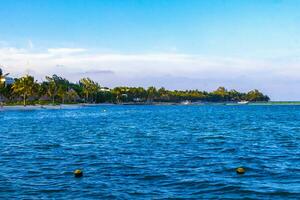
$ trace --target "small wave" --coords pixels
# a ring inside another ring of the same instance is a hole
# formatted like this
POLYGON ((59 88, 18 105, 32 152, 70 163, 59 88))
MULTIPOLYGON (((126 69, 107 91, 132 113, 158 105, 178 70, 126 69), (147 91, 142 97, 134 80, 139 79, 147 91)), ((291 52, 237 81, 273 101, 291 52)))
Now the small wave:
POLYGON ((51 143, 53 144, 49 143, 45 143, 47 144, 39 144, 31 145, 33 148, 38 149, 45 150, 54 148, 58 148, 62 146, 63 145, 61 145, 57 143, 51 143))
POLYGON ((140 180, 160 180, 168 178, 168 176, 166 175, 146 175, 142 177, 141 176, 140 180))

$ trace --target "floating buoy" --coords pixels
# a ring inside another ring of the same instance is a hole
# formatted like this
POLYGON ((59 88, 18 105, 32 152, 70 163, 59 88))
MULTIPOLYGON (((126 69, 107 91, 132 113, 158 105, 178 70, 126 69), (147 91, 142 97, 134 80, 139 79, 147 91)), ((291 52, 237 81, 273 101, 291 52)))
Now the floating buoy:
POLYGON ((242 167, 238 167, 236 170, 237 173, 239 174, 243 174, 247 171, 242 167))
POLYGON ((83 176, 83 172, 80 170, 78 169, 74 171, 74 176, 77 178, 79 178, 83 176))

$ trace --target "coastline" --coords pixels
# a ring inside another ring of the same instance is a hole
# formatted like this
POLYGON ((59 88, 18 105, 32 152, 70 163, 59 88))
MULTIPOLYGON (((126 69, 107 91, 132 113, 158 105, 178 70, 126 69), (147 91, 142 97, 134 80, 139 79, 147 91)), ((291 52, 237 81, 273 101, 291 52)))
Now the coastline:
POLYGON ((21 105, 6 105, 0 106, 0 111, 13 110, 49 110, 70 109, 76 109, 86 107, 107 106, 281 106, 279 105, 286 106, 295 106, 299 105, 300 107, 300 101, 273 101, 269 102, 250 102, 247 104, 230 103, 226 102, 197 102, 189 104, 185 104, 173 102, 164 102, 142 103, 137 103, 131 102, 115 104, 111 103, 103 103, 93 104, 89 103, 71 104, 66 104, 54 105, 50 104, 44 105, 29 105, 25 106, 21 105))
POLYGON ((51 110, 68 109, 76 109, 84 107, 88 107, 104 105, 115 105, 113 104, 104 103, 102 104, 70 104, 52 105, 51 104, 45 105, 29 105, 25 106, 21 105, 5 105, 1 107, 0 106, 0 111, 3 110, 51 110))

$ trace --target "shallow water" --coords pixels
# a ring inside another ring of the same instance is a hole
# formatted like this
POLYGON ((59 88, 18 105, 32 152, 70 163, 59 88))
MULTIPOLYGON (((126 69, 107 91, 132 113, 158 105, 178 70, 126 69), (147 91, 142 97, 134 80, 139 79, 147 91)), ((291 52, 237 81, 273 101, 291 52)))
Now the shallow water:
POLYGON ((300 198, 300 106, 100 106, 73 109, 51 110, 7 111, 0 112, 0 198, 41 199, 147 199, 178 198, 215 199, 219 198, 228 199, 250 198, 255 199, 275 199, 300 198), (76 169, 81 169, 85 172, 83 178, 74 178, 72 172, 76 169), (243 165, 247 170, 244 175, 236 175, 235 168, 243 165))

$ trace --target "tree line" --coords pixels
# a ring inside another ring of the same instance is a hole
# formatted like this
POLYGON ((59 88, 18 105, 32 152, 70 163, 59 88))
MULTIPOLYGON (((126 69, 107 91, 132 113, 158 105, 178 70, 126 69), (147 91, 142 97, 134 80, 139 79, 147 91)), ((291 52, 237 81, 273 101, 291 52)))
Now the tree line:
MULTIPOLYGON (((64 78, 56 75, 46 76, 43 82, 37 82, 33 76, 27 75, 20 78, 16 78, 13 84, 5 84, 5 82, 0 82, 0 101, 9 104, 21 104, 25 105, 30 104, 44 104, 85 103, 123 103, 130 102, 143 103, 166 102, 172 102, 177 103, 188 100, 192 102, 198 101, 207 102, 216 102, 259 101, 269 101, 269 97, 257 90, 253 90, 246 93, 235 91, 237 90, 228 90, 223 87, 219 87, 217 90, 210 92, 195 90, 168 90, 163 87, 158 89, 154 87, 142 88, 144 87, 116 87, 112 89, 102 87, 96 82, 88 78, 83 78, 76 83, 71 82, 64 78)), ((0 68, 0 80, 3 80, 4 76, 0 68)))

